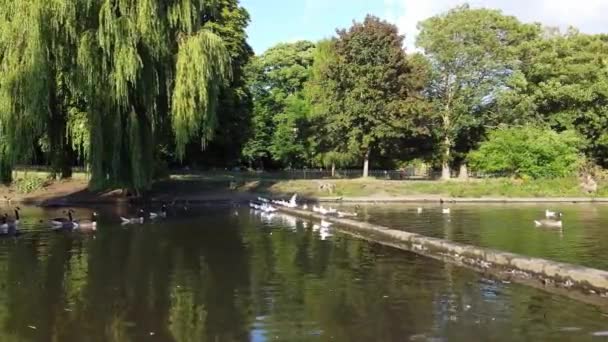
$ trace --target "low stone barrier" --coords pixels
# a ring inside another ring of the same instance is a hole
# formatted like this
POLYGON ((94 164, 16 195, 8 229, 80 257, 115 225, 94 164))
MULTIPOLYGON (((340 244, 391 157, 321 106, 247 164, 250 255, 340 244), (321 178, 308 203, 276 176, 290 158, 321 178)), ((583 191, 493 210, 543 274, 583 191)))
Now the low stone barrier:
POLYGON ((280 211, 303 218, 323 220, 337 224, 339 229, 352 235, 401 249, 444 261, 454 263, 480 271, 492 273, 502 278, 506 278, 536 287, 551 287, 563 294, 575 291, 586 296, 592 295, 595 299, 585 301, 604 306, 608 305, 608 272, 602 270, 527 256, 481 247, 472 246, 437 238, 428 237, 418 234, 393 229, 356 220, 321 215, 313 212, 280 207, 280 211), (601 303, 595 300, 602 299, 601 303))

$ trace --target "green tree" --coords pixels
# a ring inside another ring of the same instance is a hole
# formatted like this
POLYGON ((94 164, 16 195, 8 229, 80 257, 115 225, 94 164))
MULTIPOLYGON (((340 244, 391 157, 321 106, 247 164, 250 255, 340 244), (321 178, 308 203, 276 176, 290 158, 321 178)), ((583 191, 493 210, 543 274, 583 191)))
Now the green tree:
POLYGON ((55 1, 33 0, 16 1, 1 0, 0 5, 0 47, 3 52, 0 61, 0 121, 3 135, 2 165, 10 165, 29 156, 39 137, 45 135, 49 138, 51 152, 69 145, 69 139, 57 139, 64 136, 69 118, 70 113, 87 113, 85 122, 80 119, 79 129, 72 128, 67 131, 78 133, 83 129, 89 130, 90 142, 89 160, 92 174, 91 185, 95 188, 110 186, 130 187, 137 191, 149 188, 154 176, 155 147, 160 143, 162 128, 171 127, 177 156, 183 158, 186 144, 196 137, 206 142, 211 139, 217 124, 218 95, 230 76, 230 55, 222 39, 213 32, 213 13, 218 10, 218 1, 188 0, 144 0, 132 1, 106 0, 94 2, 86 0, 55 1))
POLYGON ((297 133, 303 128, 298 126, 304 122, 303 118, 306 104, 302 102, 304 83, 308 80, 313 59, 314 44, 306 40, 294 43, 286 44, 279 44, 271 48, 262 55, 254 58, 248 68, 248 76, 254 103, 254 110, 252 120, 252 132, 243 150, 243 156, 251 162, 260 162, 271 159, 275 161, 282 162, 284 166, 298 164, 302 159, 304 137, 297 133))
POLYGON ((551 129, 528 126, 520 127, 500 128, 491 132, 487 141, 481 143, 480 148, 469 155, 469 159, 475 170, 490 173, 497 173, 538 178, 549 178, 570 176, 576 171, 581 161, 580 153, 581 141, 577 134, 572 131, 566 131, 562 133, 557 133, 551 129))
POLYGON ((586 153, 603 166, 608 166, 608 58, 608 36, 583 34, 571 28, 566 34, 548 30, 544 36, 521 47, 520 52, 521 63, 507 84, 508 88, 500 94, 499 115, 516 123, 546 123, 558 131, 569 130, 576 130, 586 139, 586 153))
MULTIPOLYGON (((500 11, 487 9, 471 9, 467 4, 453 9, 444 14, 427 19, 419 24, 420 32, 416 44, 423 49, 432 66, 432 75, 427 94, 435 103, 434 115, 437 121, 435 133, 441 147, 442 179, 449 179, 451 172, 452 150, 456 141, 460 139, 468 140, 481 135, 470 133, 476 129, 482 129, 490 122, 487 110, 511 72, 517 65, 517 47, 524 42, 535 39, 538 35, 539 29, 537 25, 521 24, 515 17, 503 15, 500 11)), ((467 141, 466 146, 474 145, 475 141, 467 141)))
POLYGON ((398 30, 395 26, 372 16, 367 16, 362 23, 354 23, 350 29, 338 31, 338 37, 335 41, 335 61, 327 66, 327 70, 322 74, 329 80, 320 82, 331 85, 323 102, 327 117, 325 123, 332 136, 340 139, 345 142, 333 148, 331 152, 344 156, 356 155, 363 160, 363 176, 368 177, 370 156, 374 153, 382 154, 392 140, 403 138, 415 130, 413 123, 420 110, 420 101, 417 96, 423 86, 414 82, 420 78, 413 74, 415 70, 411 66, 403 47, 403 36, 399 35, 398 30))

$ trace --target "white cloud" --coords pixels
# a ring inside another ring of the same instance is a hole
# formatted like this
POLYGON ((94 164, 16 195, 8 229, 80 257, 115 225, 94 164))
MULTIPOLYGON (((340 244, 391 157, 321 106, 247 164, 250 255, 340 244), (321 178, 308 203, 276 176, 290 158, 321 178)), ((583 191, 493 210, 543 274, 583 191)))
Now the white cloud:
POLYGON ((584 32, 593 33, 608 32, 608 20, 605 20, 605 16, 608 11, 608 0, 474 0, 470 1, 462 0, 385 0, 386 18, 399 26, 401 32, 406 34, 406 44, 408 49, 414 49, 417 23, 429 17, 446 11, 451 8, 466 2, 475 7, 484 7, 500 9, 506 14, 516 16, 524 22, 540 22, 548 26, 558 26, 562 28, 573 26, 584 32))

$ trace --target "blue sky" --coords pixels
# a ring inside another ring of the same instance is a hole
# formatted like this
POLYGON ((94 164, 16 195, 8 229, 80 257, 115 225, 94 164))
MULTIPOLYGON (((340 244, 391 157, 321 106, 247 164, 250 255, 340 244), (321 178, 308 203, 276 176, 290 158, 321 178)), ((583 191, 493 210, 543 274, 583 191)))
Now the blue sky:
MULTIPOLYGON (((314 41, 334 35, 336 28, 348 28, 354 19, 360 21, 369 13, 383 18, 395 23, 406 37, 406 45, 409 50, 414 48, 415 37, 417 33, 416 26, 419 21, 447 10, 464 2, 463 0, 241 0, 241 4, 249 11, 252 20, 248 29, 249 41, 256 53, 260 54, 270 47, 280 42, 287 42, 305 39, 314 41)), ((608 22, 605 18, 608 12, 608 0, 468 0, 474 7, 488 7, 501 9, 505 14, 514 15, 524 22, 538 21, 547 25, 565 28, 570 25, 576 26, 584 32, 593 33, 608 32, 608 22)))

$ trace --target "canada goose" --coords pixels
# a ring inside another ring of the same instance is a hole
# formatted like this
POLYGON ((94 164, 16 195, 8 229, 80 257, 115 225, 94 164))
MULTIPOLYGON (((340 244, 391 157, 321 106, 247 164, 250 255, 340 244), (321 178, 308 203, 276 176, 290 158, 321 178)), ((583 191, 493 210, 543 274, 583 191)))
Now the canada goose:
POLYGON ((451 209, 449 208, 442 208, 442 214, 449 215, 451 213, 451 209))
POLYGON ((75 228, 82 231, 85 230, 95 231, 97 228, 97 220, 98 214, 95 212, 93 212, 90 219, 88 219, 80 220, 76 221, 77 225, 75 228))
POLYGON ((563 227, 563 223, 561 217, 562 217, 561 213, 557 213, 556 215, 556 219, 549 219, 535 220, 534 222, 536 227, 542 227, 557 228, 561 228, 563 227))
POLYGON ((120 216, 122 217, 120 217, 123 224, 143 224, 144 222, 145 213, 143 209, 140 209, 138 213, 140 214, 137 217, 127 218, 120 216))
POLYGON ((20 217, 19 212, 21 210, 20 207, 16 207, 14 210, 15 216, 14 220, 8 219, 7 218, 7 222, 10 224, 11 222, 16 225, 19 225, 20 221, 20 217))
POLYGON ((72 221, 71 215, 74 211, 72 209, 68 209, 66 212, 64 209, 63 214, 67 215, 67 217, 57 217, 49 220, 51 223, 52 224, 60 225, 62 223, 72 221))
POLYGON ((150 219, 165 218, 167 217, 167 208, 165 204, 163 204, 161 208, 160 212, 151 212, 149 213, 149 217, 150 219))
POLYGON ((67 212, 68 218, 57 218, 50 220, 51 225, 55 228, 60 229, 73 229, 77 227, 78 223, 73 220, 72 212, 73 211, 69 210, 67 212))
POLYGON ((545 217, 549 219, 550 218, 557 218, 558 216, 558 212, 552 211, 551 211, 547 209, 546 211, 545 209, 545 217))
POLYGON ((15 235, 19 233, 17 229, 17 225, 8 221, 8 214, 5 213, 2 217, 0 225, 0 235, 15 235))

